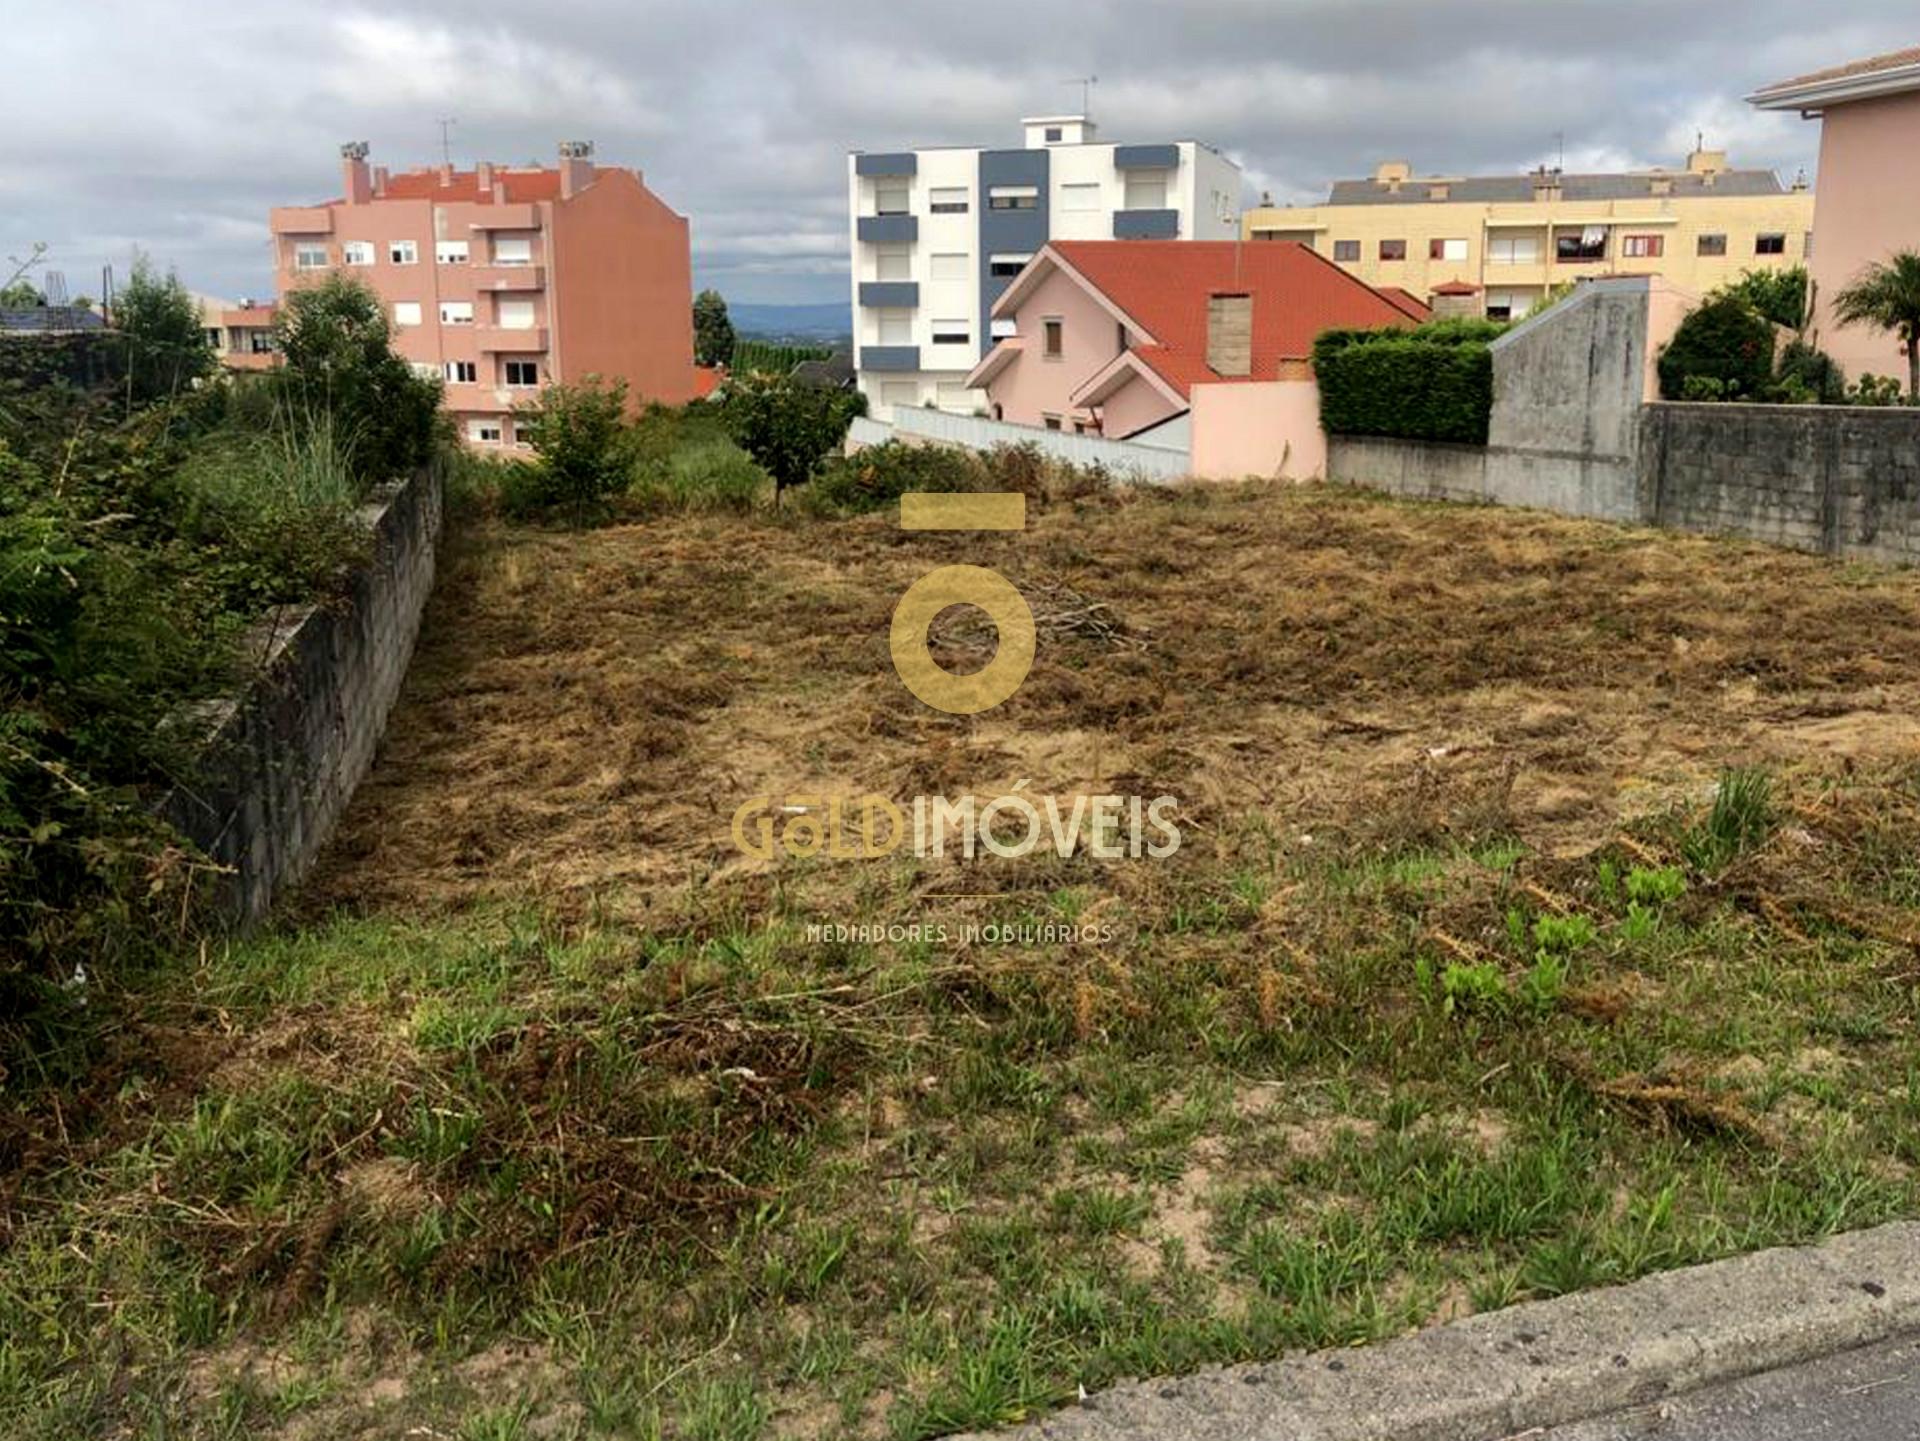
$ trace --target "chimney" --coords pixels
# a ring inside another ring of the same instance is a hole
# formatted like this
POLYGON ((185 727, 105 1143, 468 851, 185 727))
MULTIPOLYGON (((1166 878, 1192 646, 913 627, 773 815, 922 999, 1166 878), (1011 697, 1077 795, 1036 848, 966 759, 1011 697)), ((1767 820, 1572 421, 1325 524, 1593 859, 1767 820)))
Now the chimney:
POLYGON ((592 183, 595 173, 592 157, 594 148, 592 141, 562 141, 559 146, 559 166, 561 199, 569 199, 592 183))
POLYGON ((1650 194, 1655 197, 1663 197, 1673 195, 1673 180, 1671 176, 1663 172, 1655 172, 1650 178, 1650 194))
POLYGON ((1556 200, 1560 197, 1562 174, 1559 168, 1550 168, 1542 165, 1533 172, 1532 176, 1534 201, 1543 202, 1556 200))
POLYGON ((475 163, 476 188, 483 200, 491 198, 493 179, 493 168, 490 161, 481 160, 475 163))
POLYGON ((1244 293, 1219 293, 1209 296, 1207 322, 1207 365, 1221 377, 1250 377, 1252 365, 1251 344, 1252 295, 1244 293))
POLYGON ((387 189, 389 172, 387 167, 379 166, 373 168, 372 179, 372 189, 375 197, 385 196, 387 189))
POLYGON ((450 162, 443 162, 438 168, 438 179, 442 186, 450 185, 453 177, 454 167, 450 162))
POLYGON ((373 190, 367 159, 369 147, 366 141, 344 143, 340 148, 343 164, 343 188, 346 201, 351 204, 363 204, 372 198, 373 190))

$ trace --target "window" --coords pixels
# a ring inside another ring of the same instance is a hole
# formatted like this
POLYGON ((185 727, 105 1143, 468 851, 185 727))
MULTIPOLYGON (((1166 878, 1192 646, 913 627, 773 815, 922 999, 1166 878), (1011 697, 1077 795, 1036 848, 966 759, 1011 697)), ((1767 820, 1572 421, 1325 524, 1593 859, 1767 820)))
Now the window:
POLYGON ((440 320, 443 325, 471 325, 474 321, 474 308, 472 302, 462 301, 447 301, 440 304, 440 320))
POLYGON ((1451 261, 1465 261, 1468 256, 1468 241, 1463 238, 1434 238, 1430 241, 1429 256, 1430 260, 1451 261))
POLYGON ((409 362, 409 368, 416 377, 422 379, 436 379, 440 377, 441 373, 440 369, 430 362, 409 362))
POLYGON ((446 362, 444 371, 446 382, 454 384, 477 384, 477 365, 474 361, 455 360, 446 362))
POLYGON ((255 329, 245 332, 248 338, 247 351, 253 354, 269 354, 273 352, 272 335, 268 330, 255 329))
POLYGON ((964 414, 971 413, 972 407, 971 393, 965 386, 939 382, 936 387, 936 403, 938 408, 949 413, 964 414))
POLYGON ((917 383, 912 381, 882 382, 880 399, 883 406, 890 410, 915 406, 919 400, 919 388, 917 383))
POLYGON ((1384 261, 1404 261, 1407 253, 1406 241, 1402 239, 1396 240, 1383 240, 1379 242, 1379 260, 1384 261))
POLYGON ((1563 264, 1603 260, 1606 256, 1607 226, 1591 225, 1578 230, 1557 232, 1555 237, 1556 259, 1563 264))
POLYGON ((435 250, 437 263, 442 265, 457 264, 469 264, 470 254, 469 242, 462 240, 436 242, 435 250))
POLYGON ((1062 184, 1060 207, 1063 213, 1077 213, 1098 212, 1101 208, 1101 186, 1097 183, 1076 183, 1062 184))
POLYGON ((531 360, 511 360, 504 361, 504 381, 508 387, 533 387, 539 385, 539 369, 538 362, 531 360))
POLYGON ((1361 258, 1361 243, 1357 240, 1336 240, 1334 244, 1333 257, 1336 262, 1347 263, 1358 263, 1361 258))
POLYGON ((342 249, 343 263, 348 266, 372 266, 375 262, 375 251, 372 243, 363 241, 350 241, 344 243, 342 249))
POLYGON ((523 266, 532 264, 532 239, 525 236, 503 236, 495 235, 492 246, 492 260, 496 266, 523 266))
POLYGON ((476 418, 469 421, 468 434, 471 440, 484 443, 499 443, 503 437, 502 421, 496 417, 476 418))
POLYGON ((1623 237, 1623 256, 1630 258, 1658 258, 1664 255, 1664 235, 1635 235, 1631 234, 1623 237))
POLYGON ((883 346, 899 346, 912 344, 912 311, 904 308, 884 308, 877 311, 878 343, 883 346))
POLYGON ((971 343, 971 333, 969 323, 963 319, 945 320, 935 319, 931 325, 931 340, 934 345, 966 345, 971 343))
POLYGON ((910 181, 903 177, 890 177, 875 180, 875 214, 880 215, 903 215, 909 213, 911 188, 910 181))
POLYGON ((930 191, 929 207, 932 214, 966 214, 969 210, 969 196, 966 187, 933 187, 930 191))
POLYGON ((1487 259, 1490 264, 1534 264, 1539 262, 1539 241, 1537 236, 1529 235, 1491 237, 1488 242, 1487 259))
POLYGON ((997 277, 1010 277, 1017 276, 1031 259, 1031 255, 1018 255, 998 254, 990 257, 989 270, 991 275, 997 277))
POLYGON ((1727 236, 1723 233, 1705 233, 1697 236, 1696 249, 1697 255, 1703 257, 1724 257, 1727 253, 1727 236))
POLYGON ((504 329, 533 329, 535 324, 535 309, 533 300, 499 298, 496 303, 497 325, 504 329))
POLYGON ((876 247, 876 279, 880 281, 906 281, 911 279, 911 247, 903 244, 884 244, 876 247))
POLYGON ((1498 289, 1487 291, 1485 314, 1489 320, 1518 320, 1530 312, 1533 302, 1530 292, 1498 289))
POLYGON ((1786 251, 1786 237, 1784 233, 1762 233, 1756 236, 1754 254, 1759 255, 1784 255, 1786 251))
POLYGON ((1049 144, 1059 143, 1063 138, 1063 127, 1052 126, 1045 128, 1045 142, 1049 144))
POLYGON ((1125 208, 1129 210, 1157 210, 1167 208, 1167 173, 1163 170, 1137 170, 1128 172, 1125 187, 1125 208))
POLYGON ((398 265, 411 265, 417 263, 418 256, 416 243, 411 240, 402 240, 389 243, 389 258, 391 263, 398 265))
POLYGON ((1062 427, 1062 417, 1056 414, 1047 414, 1043 416, 1044 427, 1050 431, 1060 431, 1062 427))
POLYGON ((1059 359, 1063 357, 1064 349, 1064 327, 1062 318, 1050 317, 1042 320, 1044 358, 1059 359))
POLYGON ((294 247, 294 267, 298 270, 325 269, 329 263, 328 249, 324 244, 312 244, 300 243, 294 247))
POLYGON ((422 322, 422 308, 419 302, 396 302, 393 307, 393 317, 395 326, 419 326, 422 322))
POLYGON ((1032 210, 1037 209, 1038 193, 1036 186, 1001 186, 991 188, 989 192, 989 209, 997 211, 1032 210))
POLYGON ((965 281, 971 277, 970 256, 964 253, 934 253, 930 258, 930 278, 934 281, 965 281))

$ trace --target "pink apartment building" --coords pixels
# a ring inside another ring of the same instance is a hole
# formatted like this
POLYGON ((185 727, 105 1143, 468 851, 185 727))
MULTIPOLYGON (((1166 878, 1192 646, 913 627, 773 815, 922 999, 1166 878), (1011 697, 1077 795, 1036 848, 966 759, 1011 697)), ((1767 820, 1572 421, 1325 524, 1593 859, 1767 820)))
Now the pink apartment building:
POLYGON ((1907 365, 1897 336, 1885 330, 1837 326, 1832 316, 1831 299, 1866 267, 1903 250, 1920 250, 1920 46, 1822 70, 1771 85, 1747 98, 1762 109, 1796 110, 1823 123, 1809 272, 1816 288, 1817 342, 1855 377, 1865 372, 1904 378, 1907 365))
POLYGON ((626 380, 633 402, 683 403, 694 398, 689 223, 652 193, 633 169, 595 166, 590 143, 562 144, 557 167, 447 166, 395 174, 368 164, 365 143, 342 146, 344 195, 319 205, 275 208, 270 217, 280 295, 336 271, 367 282, 386 303, 396 350, 423 373, 444 379, 446 404, 466 441, 483 446, 517 444, 510 412, 545 384, 596 375, 626 380))

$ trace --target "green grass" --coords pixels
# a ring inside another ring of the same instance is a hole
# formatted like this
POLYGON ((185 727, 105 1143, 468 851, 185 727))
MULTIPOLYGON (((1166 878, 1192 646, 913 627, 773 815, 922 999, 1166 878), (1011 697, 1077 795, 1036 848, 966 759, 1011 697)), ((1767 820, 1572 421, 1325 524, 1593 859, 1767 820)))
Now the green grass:
MULTIPOLYGON (((1434 1319, 1914 1214, 1920 1090, 1911 954, 1888 929, 1911 884, 1895 858, 1919 840, 1920 775, 1906 772, 1801 792, 1730 777, 1710 806, 1639 825, 1634 849, 1549 861, 1511 846, 1275 852, 1254 828, 1179 867, 1172 905, 1122 916, 1135 942, 1098 957, 1041 949, 958 960, 920 948, 810 947, 803 927, 839 902, 823 869, 794 866, 757 910, 719 884, 686 899, 667 926, 496 909, 417 919, 345 917, 209 951, 190 972, 126 1001, 166 1027, 117 1056, 112 1103, 64 1164, 32 1177, 0 1258, 0 1430, 8 1435, 255 1436, 300 1423, 337 1435, 386 1435, 424 1424, 447 1436, 918 1437, 1015 1421, 1115 1379, 1381 1338, 1434 1319), (1813 847, 1771 820, 1796 803, 1813 847), (1261 901, 1287 894, 1286 946, 1261 901)), ((1082 903, 1058 878, 1035 893, 1037 915, 1082 903)), ((911 884, 882 866, 869 880, 880 898, 911 884)))

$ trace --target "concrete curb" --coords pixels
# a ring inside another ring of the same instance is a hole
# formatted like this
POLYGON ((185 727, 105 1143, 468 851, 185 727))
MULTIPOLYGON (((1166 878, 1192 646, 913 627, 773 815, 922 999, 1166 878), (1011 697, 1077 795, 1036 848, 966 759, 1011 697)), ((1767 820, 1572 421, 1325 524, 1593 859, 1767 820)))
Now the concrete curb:
POLYGON ((1186 1441, 1482 1441, 1586 1419, 1714 1382, 1733 1380, 1920 1329, 1920 1223, 1904 1222, 1839 1237, 1815 1247, 1773 1250, 1646 1278, 1631 1284, 1508 1308, 1380 1344, 1116 1387, 1038 1423, 994 1434, 996 1441, 1186 1441))

